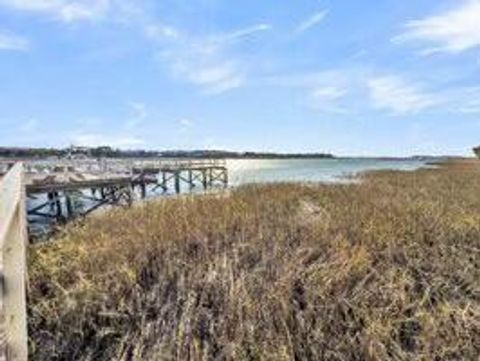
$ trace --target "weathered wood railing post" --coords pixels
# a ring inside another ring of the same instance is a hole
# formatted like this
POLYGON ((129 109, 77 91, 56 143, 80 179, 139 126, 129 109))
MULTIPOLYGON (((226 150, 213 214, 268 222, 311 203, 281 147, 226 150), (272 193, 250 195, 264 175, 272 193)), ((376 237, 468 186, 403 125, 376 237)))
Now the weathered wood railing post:
POLYGON ((26 254, 27 236, 25 202, 25 191, 23 175, 23 167, 22 163, 17 163, 0 181, 0 360, 27 360, 28 356, 27 337, 26 294, 26 254))

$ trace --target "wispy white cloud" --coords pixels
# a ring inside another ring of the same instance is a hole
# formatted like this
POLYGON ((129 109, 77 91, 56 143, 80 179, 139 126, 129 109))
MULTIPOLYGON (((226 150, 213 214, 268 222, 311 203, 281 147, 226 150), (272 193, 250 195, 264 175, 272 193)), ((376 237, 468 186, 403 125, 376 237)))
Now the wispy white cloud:
POLYGON ((257 33, 268 31, 272 29, 271 25, 267 24, 259 24, 241 29, 228 33, 212 37, 214 42, 230 42, 243 39, 251 36, 257 33))
POLYGON ((174 27, 162 24, 150 24, 145 27, 145 33, 147 37, 155 40, 170 39, 178 39, 181 35, 179 31, 174 27))
POLYGON ((439 52, 457 54, 475 48, 480 47, 480 0, 463 0, 456 3, 460 5, 446 12, 430 16, 423 19, 411 21, 406 24, 406 31, 392 40, 396 43, 403 43, 411 41, 418 41, 433 44, 423 49, 421 54, 426 55, 439 52))
POLYGON ((299 24, 295 30, 295 34, 299 34, 303 33, 312 28, 318 24, 323 21, 328 14, 328 10, 322 10, 312 15, 299 24))
POLYGON ((340 114, 369 114, 373 111, 384 112, 391 115, 406 116, 429 112, 429 113, 475 115, 480 114, 480 87, 439 84, 431 81, 424 81, 415 82, 410 80, 414 75, 386 74, 380 74, 376 69, 366 68, 345 67, 323 71, 292 74, 282 74, 262 79, 260 84, 264 86, 282 87, 299 93, 303 98, 302 104, 315 111, 340 114))
POLYGON ((476 86, 465 86, 431 85, 427 91, 424 87, 418 84, 407 81, 401 77, 397 76, 388 76, 368 79, 367 84, 371 104, 375 109, 385 110, 397 115, 407 115, 427 111, 431 113, 466 115, 476 115, 480 114, 480 87, 476 86))
POLYGON ((180 126, 179 130, 181 131, 179 132, 185 134, 189 132, 189 130, 193 127, 194 123, 191 119, 185 118, 183 118, 178 121, 178 122, 180 126))
POLYGON ((251 37, 258 33, 269 30, 270 26, 266 24, 259 24, 226 33, 203 36, 192 36, 173 27, 161 25, 150 25, 146 27, 146 33, 148 37, 157 41, 161 49, 158 53, 158 57, 162 63, 168 66, 171 74, 201 88, 205 94, 219 94, 242 86, 245 81, 245 66, 242 60, 242 54, 237 54, 233 51, 235 43, 251 37))
POLYGON ((287 74, 278 74, 271 76, 262 79, 262 83, 269 85, 299 88, 307 88, 313 91, 317 89, 329 89, 336 88, 345 89, 353 86, 357 87, 364 79, 372 73, 370 69, 359 67, 341 67, 339 68, 324 69, 319 71, 304 72, 287 74))
POLYGON ((309 72, 293 74, 280 74, 264 78, 260 81, 262 85, 287 88, 290 91, 299 91, 302 98, 301 104, 317 112, 328 113, 347 114, 358 113, 365 104, 364 97, 365 92, 364 89, 365 80, 370 75, 370 71, 366 68, 354 67, 345 67, 313 72, 309 72))
POLYGON ((181 119, 180 118, 179 122, 182 127, 191 127, 193 125, 193 121, 189 119, 185 118, 181 119))
POLYGON ((29 49, 29 41, 25 38, 21 36, 6 32, 0 30, 0 50, 8 50, 21 51, 25 51, 29 49))
POLYGON ((435 95, 424 91, 421 86, 409 82, 398 76, 386 76, 373 78, 367 81, 367 85, 370 93, 370 99, 374 108, 385 110, 397 115, 404 115, 419 112, 439 104, 439 98, 435 95))
POLYGON ((36 14, 44 15, 63 22, 70 23, 78 21, 93 20, 103 19, 111 16, 112 12, 116 12, 121 17, 125 14, 132 15, 139 10, 130 0, 0 0, 0 7, 2 7, 18 11, 28 12, 36 14))
POLYGON ((345 96, 347 92, 343 89, 338 88, 338 87, 331 86, 329 87, 324 87, 316 89, 314 91, 312 95, 316 98, 321 99, 332 100, 336 100, 341 98, 345 96))
POLYGON ((234 62, 223 62, 213 63, 205 62, 196 64, 185 59, 179 59, 173 63, 174 72, 183 77, 193 84, 202 88, 206 94, 219 94, 242 86, 245 80, 244 75, 237 67, 234 62))
POLYGON ((105 12, 110 5, 109 0, 81 1, 51 0, 0 0, 0 5, 11 8, 16 10, 36 13, 45 14, 66 22, 71 22, 79 20, 91 19, 99 16, 105 12))
POLYGON ((341 113, 345 113, 346 111, 345 107, 339 102, 346 97, 348 93, 346 89, 331 85, 331 86, 320 87, 313 90, 311 94, 309 103, 312 108, 321 111, 326 112, 341 113))

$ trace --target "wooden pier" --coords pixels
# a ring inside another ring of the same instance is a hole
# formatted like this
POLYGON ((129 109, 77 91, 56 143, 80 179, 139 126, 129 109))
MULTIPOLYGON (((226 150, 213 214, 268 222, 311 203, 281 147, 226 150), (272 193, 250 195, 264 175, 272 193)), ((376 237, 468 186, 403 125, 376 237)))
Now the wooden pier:
POLYGON ((228 171, 224 160, 187 160, 123 161, 114 160, 94 163, 85 161, 56 163, 45 164, 45 162, 29 163, 25 165, 27 182, 26 187, 26 196, 34 206, 28 208, 29 222, 41 222, 45 219, 49 219, 59 222, 65 222, 78 216, 85 216, 103 206, 130 206, 135 199, 145 199, 149 194, 166 193, 181 193, 183 189, 191 190, 199 186, 203 191, 215 186, 227 187, 228 183, 228 171))
POLYGON ((165 160, 145 161, 141 160, 79 161, 57 161, 53 160, 11 164, 0 161, 0 361, 27 360, 28 356, 27 337, 26 288, 27 271, 26 266, 27 222, 40 219, 64 222, 78 216, 84 216, 103 206, 129 206, 136 198, 141 199, 156 191, 178 193, 182 192, 182 185, 190 190, 196 187, 206 190, 216 185, 226 187, 228 183, 228 172, 225 160, 165 160))

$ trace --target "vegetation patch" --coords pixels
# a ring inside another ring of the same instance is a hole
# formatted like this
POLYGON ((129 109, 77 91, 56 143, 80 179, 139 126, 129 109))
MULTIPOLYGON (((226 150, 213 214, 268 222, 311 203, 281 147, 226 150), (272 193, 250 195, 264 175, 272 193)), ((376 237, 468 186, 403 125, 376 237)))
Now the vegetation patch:
POLYGON ((447 164, 437 169, 427 169, 414 172, 386 171, 364 174, 360 183, 329 185, 297 185, 291 184, 246 186, 233 190, 228 197, 205 196, 158 200, 125 210, 112 211, 69 227, 52 242, 30 246, 29 254, 29 345, 32 360, 477 360, 480 350, 480 161, 447 164))

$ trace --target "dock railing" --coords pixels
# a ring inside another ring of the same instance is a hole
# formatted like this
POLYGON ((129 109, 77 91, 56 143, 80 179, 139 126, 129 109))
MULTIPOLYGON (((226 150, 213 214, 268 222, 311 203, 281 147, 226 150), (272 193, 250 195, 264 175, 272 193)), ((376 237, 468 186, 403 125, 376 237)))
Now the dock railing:
POLYGON ((27 338, 26 293, 26 254, 27 236, 25 204, 25 192, 23 176, 23 167, 21 163, 16 163, 0 180, 0 357, 0 361, 21 360, 27 360, 28 355, 27 338))
MULTIPOLYGON (((103 158, 101 159, 63 159, 41 160, 25 161, 24 166, 26 173, 39 173, 48 174, 53 172, 73 170, 93 174, 127 174, 131 173, 133 168, 161 168, 180 169, 218 167, 226 167, 226 159, 188 158, 154 158, 150 159, 128 158, 103 158)), ((7 168, 7 163, 4 161, 3 168, 7 168)))

